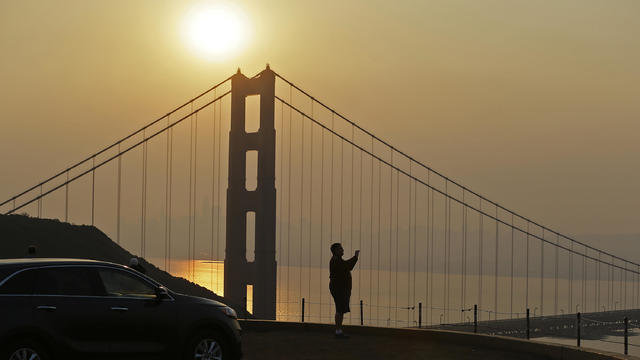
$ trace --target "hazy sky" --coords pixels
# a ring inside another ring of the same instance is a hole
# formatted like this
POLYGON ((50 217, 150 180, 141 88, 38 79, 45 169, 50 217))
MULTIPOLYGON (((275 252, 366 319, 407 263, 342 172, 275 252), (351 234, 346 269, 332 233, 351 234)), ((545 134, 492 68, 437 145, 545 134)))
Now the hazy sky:
POLYGON ((237 1, 252 24, 251 39, 244 50, 222 62, 203 59, 189 49, 181 33, 185 17, 194 2, 153 0, 71 1, 1 0, 0 5, 0 148, 1 159, 0 196, 3 200, 137 128, 241 68, 251 76, 267 64, 363 126, 427 164, 501 204, 567 234, 640 234, 640 65, 640 2, 633 0, 570 0, 540 1, 488 0, 397 1, 362 0, 288 1, 237 1))

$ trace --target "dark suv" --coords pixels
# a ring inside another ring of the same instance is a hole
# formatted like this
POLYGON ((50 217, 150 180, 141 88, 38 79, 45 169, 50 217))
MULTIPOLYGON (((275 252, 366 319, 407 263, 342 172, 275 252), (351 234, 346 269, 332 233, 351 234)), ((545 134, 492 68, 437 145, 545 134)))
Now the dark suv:
POLYGON ((92 358, 211 359, 237 359, 241 357, 240 342, 241 330, 234 310, 217 301, 174 293, 148 277, 125 266, 99 261, 69 259, 11 259, 0 261, 0 360, 36 360, 80 358, 92 358))

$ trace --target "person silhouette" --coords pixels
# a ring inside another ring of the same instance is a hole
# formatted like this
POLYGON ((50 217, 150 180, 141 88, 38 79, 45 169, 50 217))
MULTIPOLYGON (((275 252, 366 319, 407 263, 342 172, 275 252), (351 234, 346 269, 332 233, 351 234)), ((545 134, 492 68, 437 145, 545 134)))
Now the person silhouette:
POLYGON ((344 250, 340 243, 333 243, 330 248, 333 255, 330 261, 330 280, 329 287, 336 307, 335 320, 336 327, 335 334, 336 338, 347 338, 343 331, 342 325, 344 314, 350 312, 349 304, 351 295, 352 283, 351 271, 358 261, 360 250, 356 250, 354 256, 347 260, 343 260, 344 250))

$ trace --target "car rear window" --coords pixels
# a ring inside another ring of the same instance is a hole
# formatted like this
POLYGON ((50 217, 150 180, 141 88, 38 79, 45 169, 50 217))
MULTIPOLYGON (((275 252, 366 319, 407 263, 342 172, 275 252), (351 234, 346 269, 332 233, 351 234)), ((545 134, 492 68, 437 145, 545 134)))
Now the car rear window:
POLYGON ((26 270, 19 272, 7 279, 0 287, 0 294, 5 295, 28 295, 32 294, 33 285, 34 285, 35 274, 34 270, 26 270))

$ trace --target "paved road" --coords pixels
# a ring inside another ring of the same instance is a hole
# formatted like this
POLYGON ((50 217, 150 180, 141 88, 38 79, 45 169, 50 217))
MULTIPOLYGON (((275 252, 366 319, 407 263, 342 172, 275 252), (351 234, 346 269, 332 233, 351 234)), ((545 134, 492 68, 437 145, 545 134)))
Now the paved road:
POLYGON ((493 360, 512 359, 522 360, 539 359, 538 357, 493 350, 477 349, 470 347, 416 341, 414 337, 362 334, 353 335, 348 339, 337 339, 329 332, 310 329, 298 330, 278 330, 246 329, 243 334, 243 351, 246 359, 307 359, 311 360, 356 359, 460 359, 489 359, 493 360))

